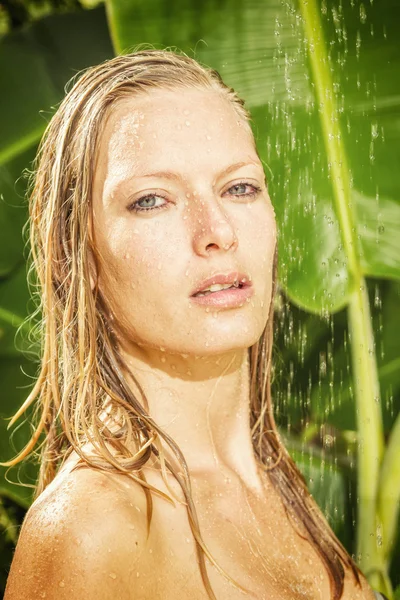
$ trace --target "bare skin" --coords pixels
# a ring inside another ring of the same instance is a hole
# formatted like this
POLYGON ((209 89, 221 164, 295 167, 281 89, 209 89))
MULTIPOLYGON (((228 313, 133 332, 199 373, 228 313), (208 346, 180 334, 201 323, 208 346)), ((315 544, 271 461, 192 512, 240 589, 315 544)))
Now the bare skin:
MULTIPOLYGON (((117 103, 103 131, 95 173, 93 205, 93 220, 97 247, 101 257, 99 284, 110 304, 124 356, 145 391, 151 416, 178 444, 186 459, 191 477, 193 497, 204 542, 220 566, 254 598, 261 600, 322 600, 331 597, 328 576, 317 553, 288 520, 281 501, 265 473, 260 470, 253 453, 249 421, 249 397, 247 349, 258 340, 266 324, 271 299, 273 251, 277 240, 274 213, 250 128, 237 115, 232 106, 214 92, 192 90, 156 91, 117 103), (237 271, 248 274, 254 291, 251 301, 234 308, 207 309, 190 298, 194 287, 207 277, 237 271), (140 206, 164 205, 160 210, 136 213, 130 209, 133 203, 151 194, 140 206), (155 172, 176 173, 179 177, 142 177, 155 172), (254 197, 247 194, 259 188, 254 197)), ((173 506, 153 495, 154 509, 150 535, 146 540, 146 501, 140 486, 125 476, 100 474, 88 468, 70 471, 77 459, 74 453, 28 513, 13 563, 5 599, 70 598, 141 600, 207 600, 196 557, 196 549, 183 502, 173 506), (27 559, 31 547, 40 548, 33 563, 27 559)), ((244 592, 233 586, 206 560, 208 574, 217 600, 246 598, 244 592)), ((343 600, 374 600, 366 583, 357 589, 350 573, 346 575, 343 600)), ((158 470, 149 464, 144 469, 148 483, 169 494, 158 470)), ((171 476, 169 482, 180 501, 185 500, 178 485, 171 476)))

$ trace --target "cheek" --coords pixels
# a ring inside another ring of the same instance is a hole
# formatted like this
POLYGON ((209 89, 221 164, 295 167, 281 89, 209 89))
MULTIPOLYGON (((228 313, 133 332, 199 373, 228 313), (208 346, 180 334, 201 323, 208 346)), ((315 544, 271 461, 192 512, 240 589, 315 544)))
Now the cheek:
POLYGON ((277 234, 275 217, 271 206, 265 205, 250 206, 245 218, 241 220, 240 224, 237 229, 238 238, 241 243, 244 254, 249 260, 251 264, 256 264, 272 262, 272 257, 275 247, 277 234))
POLYGON ((179 240, 177 235, 171 236, 171 231, 153 221, 151 226, 145 223, 136 223, 114 228, 112 233, 105 242, 105 249, 103 253, 106 265, 107 279, 120 294, 125 293, 124 297, 119 297, 120 301, 130 301, 129 292, 133 290, 141 291, 136 296, 137 301, 145 300, 146 290, 151 290, 154 294, 154 288, 161 288, 163 280, 172 279, 172 272, 179 249, 179 240))

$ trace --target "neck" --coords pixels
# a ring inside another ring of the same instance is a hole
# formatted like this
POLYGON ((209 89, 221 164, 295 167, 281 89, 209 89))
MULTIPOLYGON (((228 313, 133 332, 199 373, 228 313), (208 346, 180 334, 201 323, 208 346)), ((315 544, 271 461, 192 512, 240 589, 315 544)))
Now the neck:
MULTIPOLYGON (((257 463, 254 455, 251 437, 250 424, 249 365, 247 349, 216 356, 198 357, 167 353, 135 347, 123 352, 126 363, 142 388, 148 402, 148 413, 158 426, 174 440, 184 455, 191 475, 225 476, 229 473, 235 473, 248 487, 260 489, 261 485, 257 463)), ((172 453, 166 451, 169 460, 172 453)), ((134 383, 130 382, 134 391, 134 383)))

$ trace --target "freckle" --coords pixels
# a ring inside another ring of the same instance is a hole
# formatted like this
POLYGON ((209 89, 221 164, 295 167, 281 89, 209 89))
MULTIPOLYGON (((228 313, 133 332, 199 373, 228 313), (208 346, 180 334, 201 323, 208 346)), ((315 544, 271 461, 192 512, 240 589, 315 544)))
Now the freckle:
POLYGON ((185 123, 186 126, 190 126, 190 121, 188 120, 186 120, 185 123))
POLYGON ((61 587, 61 588, 65 587, 65 583, 63 580, 59 582, 59 587, 61 587))
POLYGON ((115 573, 109 573, 109 577, 115 580, 117 577, 115 573))

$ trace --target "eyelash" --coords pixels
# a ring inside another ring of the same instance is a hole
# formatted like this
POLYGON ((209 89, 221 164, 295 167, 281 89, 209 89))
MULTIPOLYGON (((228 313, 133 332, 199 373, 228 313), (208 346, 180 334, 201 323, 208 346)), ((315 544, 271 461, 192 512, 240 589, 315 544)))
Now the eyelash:
MULTIPOLYGON (((140 198, 133 203, 128 207, 128 210, 137 213, 153 211, 162 209, 166 207, 166 204, 159 206, 145 208, 141 208, 137 206, 139 202, 154 197, 162 198, 167 201, 167 198, 161 194, 150 193, 140 198)), ((245 181, 241 181, 231 186, 228 191, 234 187, 243 185, 252 187, 253 191, 249 193, 245 194, 234 194, 234 196, 241 197, 253 197, 257 195, 261 192, 261 188, 245 181)))

